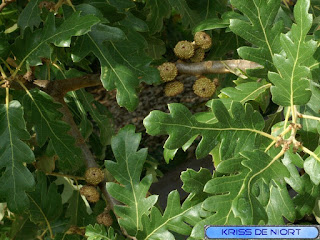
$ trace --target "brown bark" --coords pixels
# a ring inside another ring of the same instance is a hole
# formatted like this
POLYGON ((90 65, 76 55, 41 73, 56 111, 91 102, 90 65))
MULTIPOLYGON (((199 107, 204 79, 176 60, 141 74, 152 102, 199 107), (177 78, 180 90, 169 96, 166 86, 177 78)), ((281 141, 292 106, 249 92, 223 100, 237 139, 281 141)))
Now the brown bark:
MULTIPOLYGON (((62 104, 60 111, 63 115, 63 120, 68 123, 71 127, 69 134, 75 138, 77 142, 77 146, 81 149, 84 157, 86 166, 87 168, 94 167, 99 167, 94 158, 94 157, 82 136, 76 124, 70 111, 62 96, 62 97, 54 97, 54 100, 62 104)), ((119 205, 119 202, 112 197, 107 191, 106 188, 106 179, 105 179, 98 185, 102 193, 107 201, 108 206, 113 210, 115 205, 119 205)))

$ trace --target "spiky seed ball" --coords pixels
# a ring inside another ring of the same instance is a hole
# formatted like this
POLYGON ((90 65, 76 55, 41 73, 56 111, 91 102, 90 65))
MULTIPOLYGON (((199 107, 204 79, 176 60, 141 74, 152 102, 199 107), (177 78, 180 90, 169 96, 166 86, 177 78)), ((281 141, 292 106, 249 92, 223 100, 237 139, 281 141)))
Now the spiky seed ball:
POLYGON ((177 57, 181 59, 187 59, 191 58, 194 54, 194 46, 191 42, 187 41, 179 41, 176 45, 174 49, 174 52, 177 57))
POLYGON ((170 97, 175 96, 181 93, 182 91, 183 93, 184 87, 183 83, 182 83, 178 81, 172 81, 174 82, 170 82, 166 84, 164 91, 166 96, 170 97))
POLYGON ((194 93, 199 96, 204 98, 209 97, 211 97, 214 93, 216 89, 216 87, 214 83, 209 79, 205 77, 200 77, 202 78, 197 79, 194 84, 193 87, 194 93))
POLYGON ((96 217, 96 220, 98 224, 102 224, 107 227, 112 225, 113 221, 113 220, 109 213, 108 212, 104 212, 100 214, 96 217))
POLYGON ((98 168, 94 167, 90 168, 88 168, 85 173, 85 179, 88 184, 95 185, 99 184, 104 179, 104 175, 103 171, 98 168))
POLYGON ((85 196, 85 197, 88 201, 93 203, 98 202, 98 201, 100 197, 100 195, 96 188, 97 187, 91 186, 83 186, 80 190, 80 194, 84 196, 85 196))
POLYGON ((171 81, 174 80, 178 73, 178 71, 175 64, 173 63, 167 62, 157 67, 160 72, 161 79, 165 82, 171 81))
POLYGON ((212 40, 210 36, 204 32, 197 32, 194 37, 195 44, 204 49, 206 49, 210 48, 212 44, 212 40))
POLYGON ((194 55, 190 58, 191 62, 201 62, 204 58, 205 54, 205 50, 201 48, 197 48, 194 53, 194 55))

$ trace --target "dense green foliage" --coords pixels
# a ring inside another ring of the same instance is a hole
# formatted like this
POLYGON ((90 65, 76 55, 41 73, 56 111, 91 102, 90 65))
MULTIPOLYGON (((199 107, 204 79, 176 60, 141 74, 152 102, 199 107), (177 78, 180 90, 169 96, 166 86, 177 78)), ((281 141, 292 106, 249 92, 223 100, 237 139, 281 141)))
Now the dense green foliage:
POLYGON ((320 0, 283 1, 279 0, 77 0, 42 1, 38 0, 4 1, 0 9, 0 213, 0 240, 15 239, 73 239, 135 239, 139 240, 204 239, 204 225, 265 224, 316 224, 320 218, 320 149, 319 145, 320 123, 319 47, 320 29, 320 0), (241 59, 257 63, 262 67, 231 71, 226 74, 205 74, 210 78, 220 78, 216 93, 205 103, 209 110, 194 114, 182 103, 168 103, 169 114, 155 109, 143 121, 147 134, 154 136, 168 135, 163 148, 163 156, 150 156, 147 148, 140 148, 142 135, 136 132, 134 125, 127 125, 116 133, 112 115, 106 107, 95 99, 84 87, 101 85, 108 91, 116 89, 117 104, 128 110, 128 115, 138 107, 140 86, 147 84, 156 87, 162 84, 157 66, 165 62, 177 62, 172 50, 178 41, 192 39, 197 31, 204 31, 212 37, 212 47, 207 50, 204 61, 236 60, 241 59), (186 151, 192 145, 196 147, 195 156, 199 159, 211 155, 214 171, 202 167, 199 171, 189 169, 181 173, 182 189, 189 195, 183 200, 176 189, 167 196, 167 205, 163 210, 158 203, 158 196, 149 192, 150 186, 160 175, 156 168, 176 160, 179 149, 186 151), (78 191, 86 184, 83 177, 87 167, 97 166, 104 170, 107 182, 99 185, 100 201, 89 203, 78 191), (109 225, 97 220, 103 212, 108 216, 109 225))

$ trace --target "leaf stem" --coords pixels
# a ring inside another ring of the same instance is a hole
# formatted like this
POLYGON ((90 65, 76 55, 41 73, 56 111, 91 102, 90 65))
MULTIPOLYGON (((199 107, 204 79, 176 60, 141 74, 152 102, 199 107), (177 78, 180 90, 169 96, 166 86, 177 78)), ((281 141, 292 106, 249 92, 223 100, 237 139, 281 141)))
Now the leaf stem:
POLYGON ((3 78, 6 79, 7 77, 7 76, 4 71, 1 65, 0 66, 0 71, 3 78))
POLYGON ((67 175, 59 173, 46 173, 46 175, 53 176, 65 177, 68 178, 76 180, 85 180, 85 179, 84 177, 80 177, 71 175, 67 175))
POLYGON ((13 73, 13 70, 12 69, 6 61, 2 58, 0 58, 0 59, 6 67, 7 67, 11 74, 13 73))
POLYGON ((288 108, 285 119, 284 124, 284 129, 287 127, 288 121, 290 115, 291 109, 291 107, 288 107, 288 108))
POLYGON ((308 115, 302 114, 298 114, 298 117, 301 118, 310 119, 320 121, 320 118, 315 116, 308 115))
POLYGON ((306 153, 313 157, 318 161, 320 162, 320 158, 312 151, 305 147, 301 146, 301 149, 306 153))

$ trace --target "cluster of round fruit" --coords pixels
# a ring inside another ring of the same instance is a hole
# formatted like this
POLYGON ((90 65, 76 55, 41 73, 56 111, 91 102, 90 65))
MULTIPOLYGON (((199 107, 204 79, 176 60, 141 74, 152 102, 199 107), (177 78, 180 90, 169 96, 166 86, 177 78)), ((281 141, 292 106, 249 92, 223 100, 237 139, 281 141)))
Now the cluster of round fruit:
MULTIPOLYGON (((94 167, 90 168, 88 168, 85 173, 85 181, 86 181, 88 185, 83 186, 80 190, 80 194, 84 196, 89 202, 94 203, 98 202, 100 197, 100 195, 98 191, 96 186, 101 182, 104 180, 105 176, 104 177, 104 173, 101 169, 94 167)), ((113 221, 112 217, 109 213, 110 209, 105 209, 102 213, 98 215, 96 219, 99 224, 104 224, 102 225, 108 226, 112 225, 113 221)))
MULTIPOLYGON (((210 48, 212 44, 212 40, 210 36, 204 32, 197 32, 194 37, 194 42, 185 41, 181 41, 177 43, 174 49, 175 54, 179 59, 186 60, 188 59, 192 62, 199 62, 203 61, 205 55, 205 51, 210 48)), ((167 62, 158 67, 162 81, 167 82, 164 91, 166 96, 170 97, 175 96, 183 92, 184 88, 184 84, 176 79, 178 72, 177 68, 175 63, 167 62)), ((200 76, 195 82, 193 86, 194 93, 199 96, 204 98, 212 96, 215 92, 216 88, 216 84, 212 81, 206 77, 200 76)))

